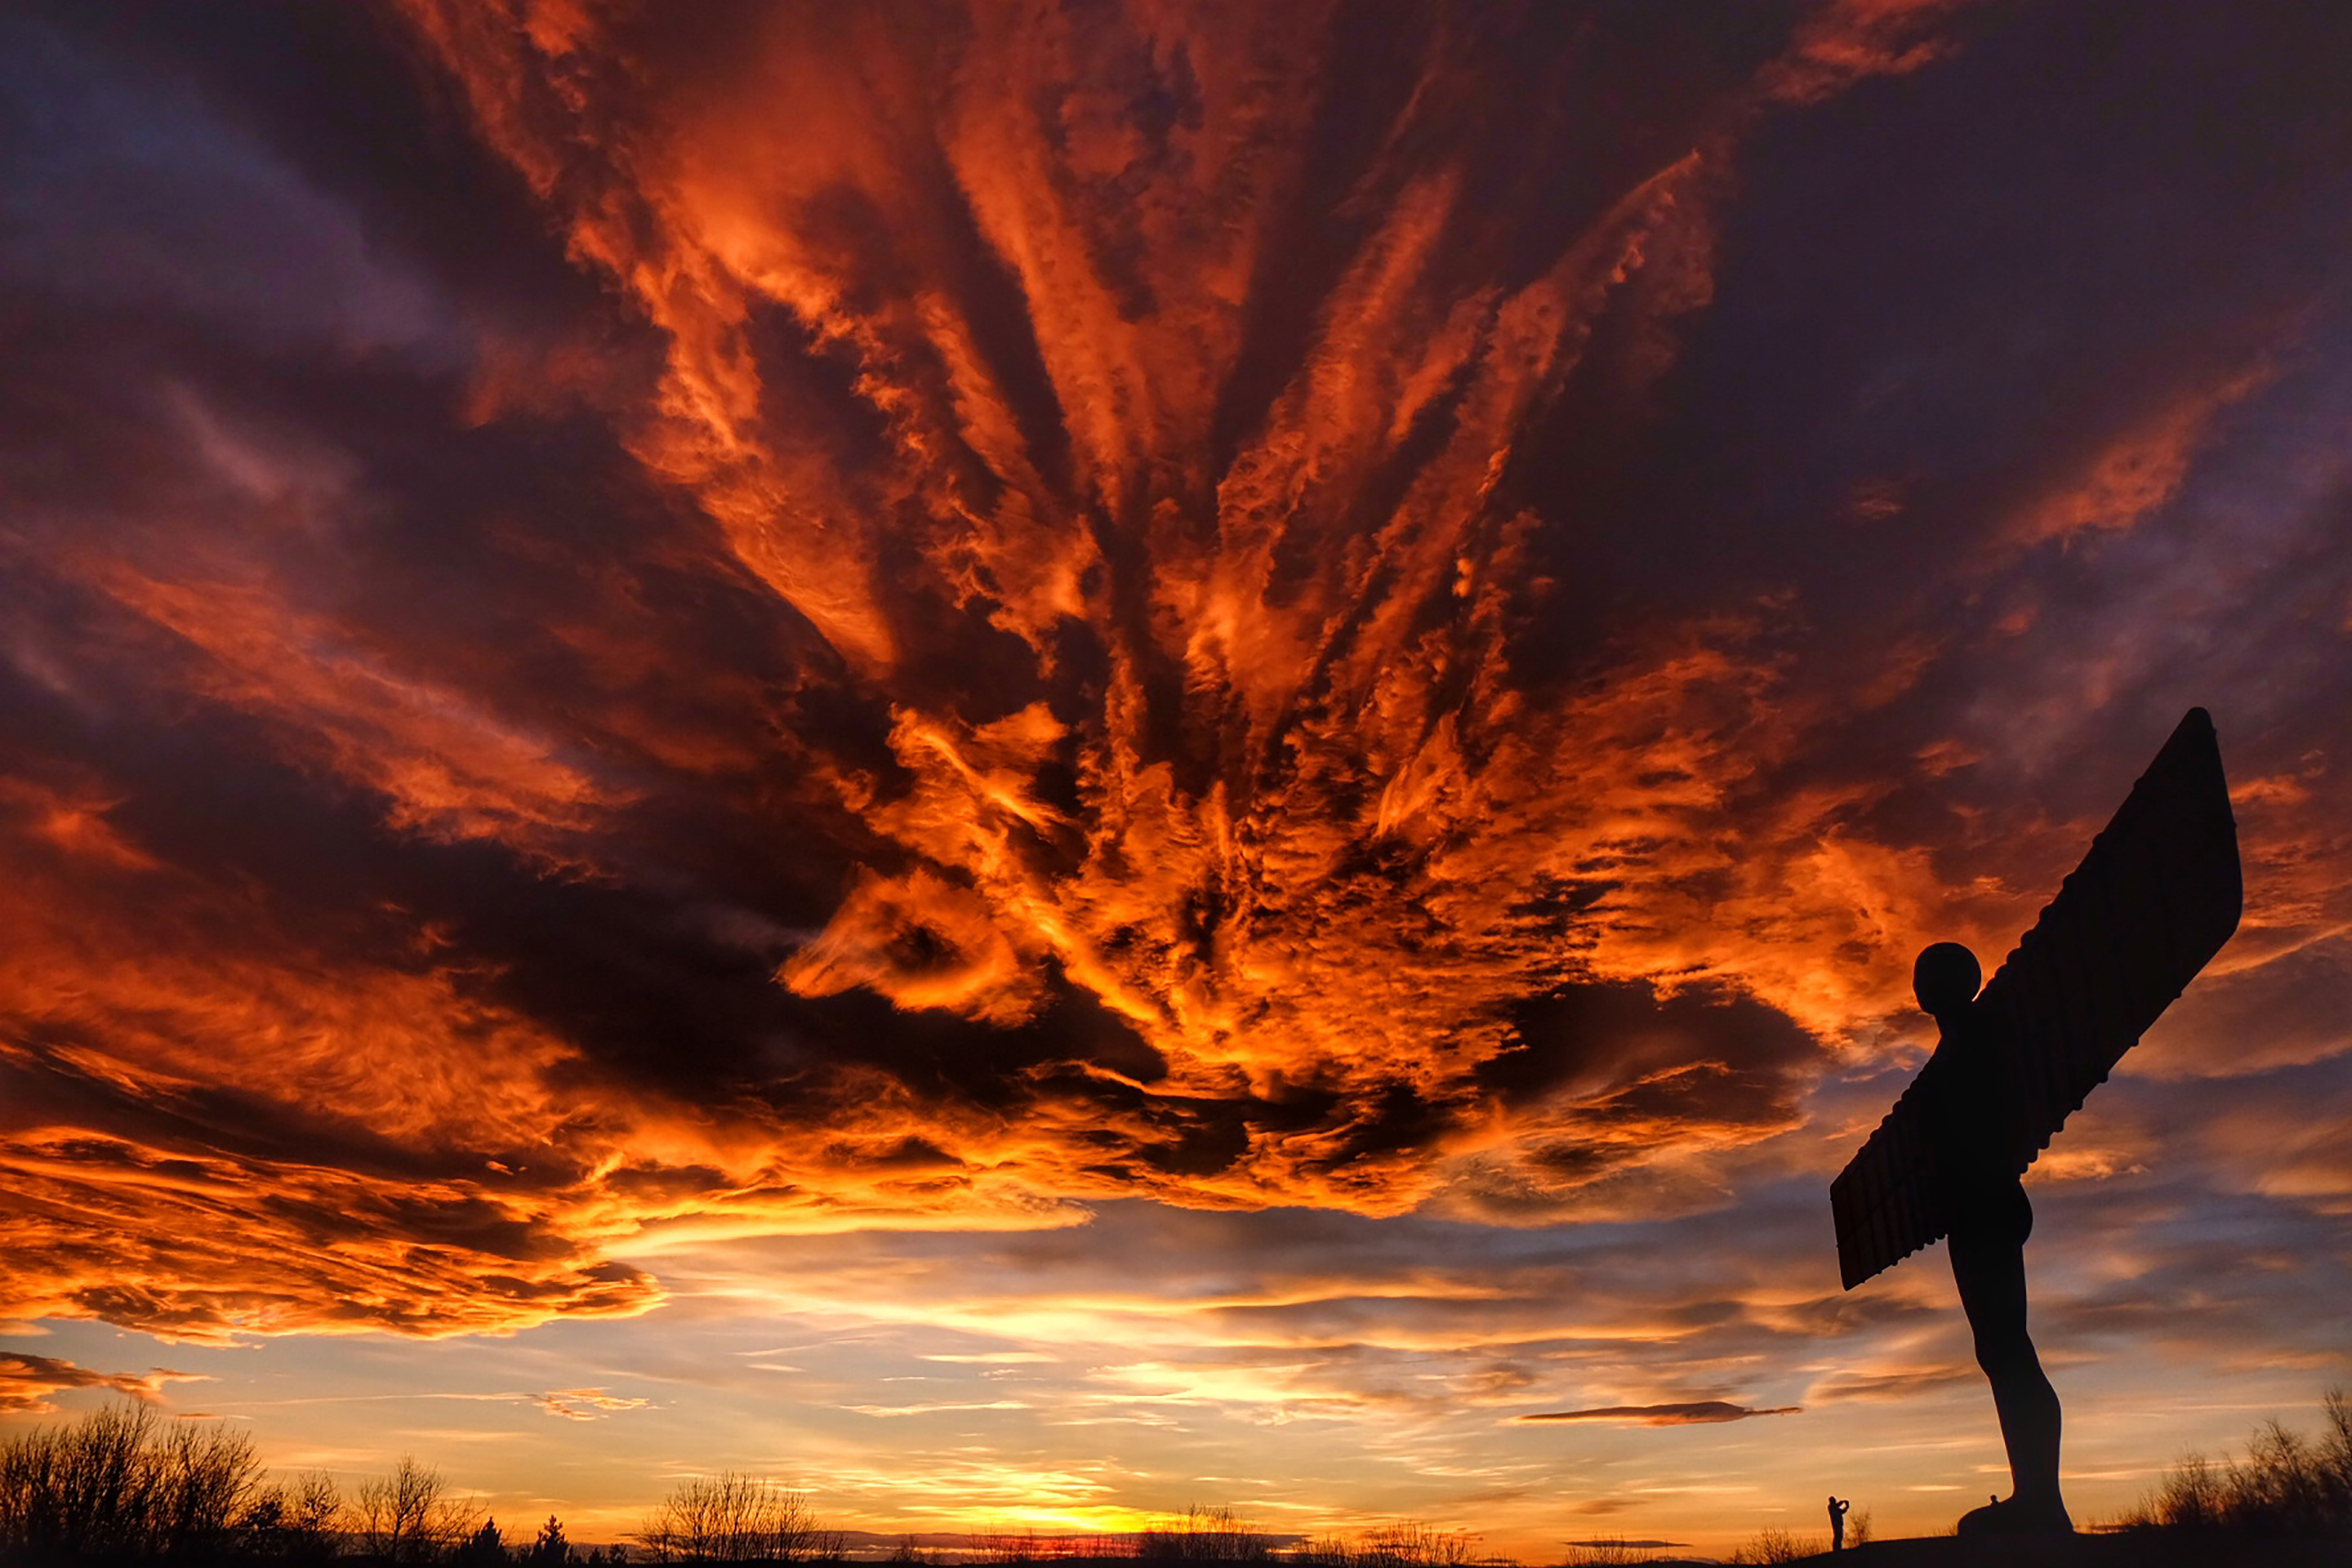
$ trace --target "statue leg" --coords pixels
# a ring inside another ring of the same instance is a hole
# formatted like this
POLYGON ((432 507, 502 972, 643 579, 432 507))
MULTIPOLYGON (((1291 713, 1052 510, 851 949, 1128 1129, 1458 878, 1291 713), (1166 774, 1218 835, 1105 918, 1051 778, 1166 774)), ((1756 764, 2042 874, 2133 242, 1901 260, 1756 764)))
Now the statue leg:
POLYGON ((1962 1304, 1973 1333, 1976 1356, 1990 1381, 2012 1474, 2013 1497, 2000 1511, 2008 1516, 1999 1521, 2032 1528, 2070 1528, 2058 1486, 2062 1408, 2027 1332, 2027 1300, 2021 1230, 2030 1227, 2030 1210, 2023 1227, 2002 1225, 1955 1228, 1949 1239, 1949 1253, 1962 1304))

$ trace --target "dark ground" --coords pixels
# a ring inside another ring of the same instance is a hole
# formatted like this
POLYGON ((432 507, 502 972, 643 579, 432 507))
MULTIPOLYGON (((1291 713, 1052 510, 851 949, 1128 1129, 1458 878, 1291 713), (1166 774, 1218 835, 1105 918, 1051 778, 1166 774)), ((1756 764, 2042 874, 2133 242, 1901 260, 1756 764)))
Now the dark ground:
POLYGON ((1797 1560, 1807 1564, 1837 1564, 1839 1568, 2346 1568, 2352 1563, 2352 1538, 2270 1535, 2164 1530, 2048 1537, 2018 1536, 1963 1541, 1954 1536, 1881 1541, 1797 1560))

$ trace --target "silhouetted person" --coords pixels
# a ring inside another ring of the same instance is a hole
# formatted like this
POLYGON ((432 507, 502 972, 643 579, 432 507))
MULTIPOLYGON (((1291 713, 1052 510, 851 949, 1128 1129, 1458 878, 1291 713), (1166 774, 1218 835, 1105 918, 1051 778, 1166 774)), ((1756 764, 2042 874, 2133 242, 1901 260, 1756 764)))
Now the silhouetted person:
POLYGON ((1827 1508, 1832 1539, 1832 1552, 1842 1551, 1844 1543, 1845 1516, 1851 1506, 1850 1500, 1842 1500, 1832 1495, 1828 1498, 1827 1508))
POLYGON ((1990 1381, 2012 1476, 2012 1495, 1964 1516, 1959 1531, 2072 1530, 2059 1489, 2061 1406, 2028 1334, 2023 1247, 2032 1226, 2032 1207, 2017 1174, 2008 1167, 1995 1133, 2009 1089, 2002 1081, 1994 1022, 1975 1002, 1983 976, 1974 954, 1959 943, 1937 942, 1921 952, 1915 965, 1915 994, 1940 1028, 1937 1055, 1948 1061, 1941 1090, 1929 1108, 1939 1199, 1948 1221, 1949 1258, 1979 1364, 1990 1381))

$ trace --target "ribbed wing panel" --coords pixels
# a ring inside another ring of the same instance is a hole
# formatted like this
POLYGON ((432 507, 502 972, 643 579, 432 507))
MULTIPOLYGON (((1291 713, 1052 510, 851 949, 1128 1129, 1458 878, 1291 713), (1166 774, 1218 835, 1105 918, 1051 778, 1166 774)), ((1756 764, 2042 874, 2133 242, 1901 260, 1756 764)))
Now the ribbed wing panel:
POLYGON ((1948 1225, 1936 1205, 1935 1150, 1923 1104, 1935 1089, 1937 1060, 1931 1058, 1863 1147, 1832 1184, 1831 1194, 1843 1287, 1849 1289, 1943 1236, 1948 1225))
MULTIPOLYGON (((1976 1005, 1996 1019, 2006 1081, 2015 1087, 1999 1125, 1986 1129, 2020 1173, 2234 931, 2243 901, 2235 831, 2212 723, 2201 708, 2188 714, 2054 898, 1984 989, 1976 1005)), ((1934 1156, 1923 1106, 1935 1090, 1937 1062, 1933 1058, 1831 1187, 1843 1283, 1850 1288, 1944 1235, 1945 1218, 1933 1211, 1934 1156)))

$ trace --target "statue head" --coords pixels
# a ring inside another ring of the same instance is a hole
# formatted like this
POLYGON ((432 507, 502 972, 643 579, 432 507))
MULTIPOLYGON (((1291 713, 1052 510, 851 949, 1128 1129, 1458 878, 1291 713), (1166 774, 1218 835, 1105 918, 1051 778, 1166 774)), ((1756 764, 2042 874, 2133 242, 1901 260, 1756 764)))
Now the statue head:
POLYGON ((1914 963, 1914 992, 1921 1009, 1938 1019, 1965 1008, 1976 995, 1982 984, 1982 973, 1977 959, 1966 945, 1943 941, 1924 948, 1914 963))

